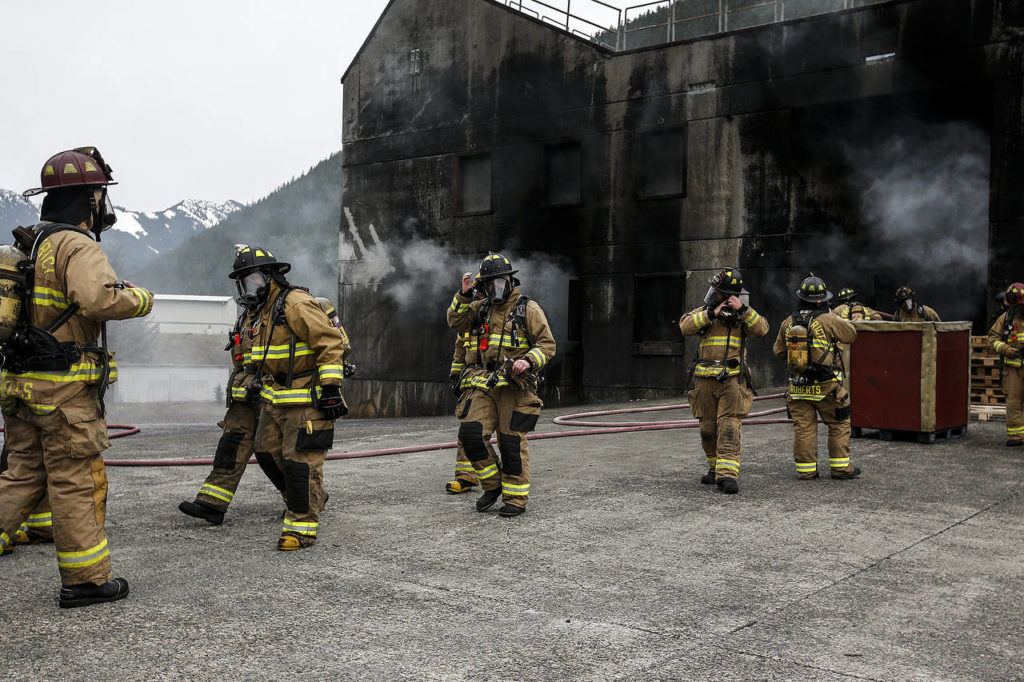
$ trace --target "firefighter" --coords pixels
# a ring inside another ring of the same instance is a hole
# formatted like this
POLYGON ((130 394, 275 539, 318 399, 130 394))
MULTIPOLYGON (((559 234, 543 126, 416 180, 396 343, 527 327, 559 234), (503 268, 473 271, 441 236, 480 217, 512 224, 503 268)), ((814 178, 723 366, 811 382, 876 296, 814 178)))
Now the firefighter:
POLYGON ((786 399, 789 412, 794 424, 794 458, 797 475, 801 479, 818 479, 817 454, 817 419, 819 415, 828 428, 828 450, 831 479, 839 480, 858 478, 862 471, 850 463, 850 395, 843 385, 843 371, 839 345, 852 343, 856 338, 856 330, 850 322, 829 313, 828 303, 832 296, 823 280, 812 274, 802 282, 796 294, 801 302, 801 309, 785 319, 772 349, 776 356, 786 360, 791 374, 786 399))
MULTIPOLYGON (((450 494, 461 494, 470 490, 479 483, 472 464, 466 455, 460 441, 457 446, 454 479, 445 485, 445 490, 450 494)), ((449 382, 456 398, 460 398, 463 392, 461 384, 467 349, 471 341, 471 333, 457 334, 449 376, 449 382)), ((478 287, 474 287, 473 291, 475 300, 482 300, 486 297, 478 287)), ((496 459, 492 444, 488 441, 486 445, 489 456, 496 459)), ((471 273, 465 273, 464 277, 471 276, 471 273)))
POLYGON ((323 487, 323 464, 327 450, 334 441, 334 421, 349 411, 340 392, 344 374, 342 337, 314 298, 304 289, 291 285, 284 276, 290 269, 290 264, 279 261, 266 249, 252 245, 239 250, 229 277, 235 280, 240 299, 256 311, 254 325, 244 332, 251 337, 254 371, 253 390, 258 390, 261 407, 255 441, 257 462, 285 498, 286 508, 278 550, 289 551, 309 547, 316 539, 320 515, 325 502, 323 487))
MULTIPOLYGON (((252 302, 239 300, 243 310, 229 334, 225 350, 230 352, 232 368, 226 389, 227 412, 219 425, 224 430, 214 453, 213 468, 198 491, 194 501, 183 501, 178 508, 184 514, 218 525, 223 523, 225 512, 232 501, 253 450, 259 408, 258 393, 250 389, 255 377, 255 366, 252 360, 252 336, 248 333, 258 318, 252 302)), ((249 247, 236 244, 236 258, 238 252, 249 247)))
POLYGON ((902 322, 936 322, 941 321, 939 316, 935 310, 916 301, 915 293, 909 286, 902 286, 895 293, 894 300, 897 305, 897 309, 893 315, 893 321, 902 322))
POLYGON ((1002 389, 1006 398, 1007 432, 1006 446, 1013 447, 1024 445, 1024 413, 1021 408, 1024 397, 1024 327, 1024 283, 1016 282, 1007 287, 1003 300, 1005 311, 997 319, 989 331, 988 339, 993 350, 1003 358, 1002 378, 1002 389))
POLYGON ((832 313, 845 320, 861 320, 878 321, 883 320, 883 316, 878 312, 862 304, 857 301, 858 294, 854 289, 846 287, 840 290, 836 296, 836 299, 839 304, 836 308, 832 310, 832 313))
POLYGON ((472 465, 484 492, 476 502, 477 511, 483 512, 493 506, 500 496, 504 503, 498 513, 504 517, 515 517, 526 511, 530 488, 529 454, 526 434, 535 428, 543 402, 537 395, 538 373, 554 357, 556 346, 544 312, 536 302, 521 294, 510 260, 499 254, 491 253, 482 261, 476 281, 469 273, 463 275, 461 289, 457 291, 447 312, 447 323, 457 332, 470 334, 460 386, 464 390, 455 410, 460 423, 458 439, 472 465), (496 429, 501 463, 487 444, 496 429), (474 286, 487 295, 484 300, 474 300, 474 286))
MULTIPOLYGON (((11 552, 16 545, 48 543, 53 543, 52 522, 52 513, 48 503, 48 498, 44 497, 24 522, 14 534, 12 546, 0 549, 0 554, 11 552)), ((7 469, 7 461, 8 455, 6 442, 0 452, 0 475, 7 469)))
POLYGON ((45 495, 52 509, 54 539, 61 582, 59 606, 67 608, 123 599, 130 591, 124 578, 112 578, 110 554, 105 530, 107 479, 101 453, 109 447, 102 399, 108 383, 116 379, 116 366, 105 347, 96 345, 106 321, 146 316, 153 306, 152 292, 118 280, 98 242, 101 234, 117 220, 106 189, 113 181, 110 169, 96 148, 86 147, 59 153, 46 161, 41 172, 41 187, 26 192, 26 197, 45 192, 40 214, 42 222, 30 229, 20 228, 14 233, 36 267, 28 273, 32 281, 19 329, 4 346, 5 360, 0 396, 5 423, 9 467, 0 477, 0 549, 11 545, 13 535, 45 495))
POLYGON ((741 421, 749 412, 754 396, 746 363, 746 339, 766 336, 770 323, 742 300, 747 296, 741 272, 735 268, 724 268, 708 280, 710 285, 702 306, 686 314, 678 323, 683 336, 700 336, 693 372, 695 387, 689 394, 691 410, 700 423, 701 444, 707 460, 708 470, 700 479, 703 484, 716 484, 721 491, 728 494, 738 494, 738 478, 741 456, 741 421))

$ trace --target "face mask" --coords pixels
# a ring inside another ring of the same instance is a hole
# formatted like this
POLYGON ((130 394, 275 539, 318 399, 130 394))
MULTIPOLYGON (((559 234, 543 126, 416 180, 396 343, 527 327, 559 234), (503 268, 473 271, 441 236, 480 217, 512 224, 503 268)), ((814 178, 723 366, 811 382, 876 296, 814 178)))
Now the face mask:
POLYGON ((97 200, 94 195, 93 210, 93 231, 98 233, 106 230, 113 226, 116 222, 117 218, 113 205, 105 188, 101 190, 101 195, 97 200))
POLYGON ((508 279, 500 278, 489 281, 487 286, 489 299, 491 303, 498 304, 502 303, 508 298, 509 284, 508 279))
POLYGON ((725 297, 713 287, 710 286, 704 298, 705 305, 715 307, 726 299, 725 297))
POLYGON ((265 300, 269 289, 269 284, 267 278, 263 273, 257 271, 251 273, 240 279, 236 280, 236 284, 239 294, 239 299, 242 305, 250 308, 258 306, 265 300))
POLYGON ((914 307, 914 303, 912 299, 907 299, 902 302, 903 307, 907 312, 911 311, 914 307))

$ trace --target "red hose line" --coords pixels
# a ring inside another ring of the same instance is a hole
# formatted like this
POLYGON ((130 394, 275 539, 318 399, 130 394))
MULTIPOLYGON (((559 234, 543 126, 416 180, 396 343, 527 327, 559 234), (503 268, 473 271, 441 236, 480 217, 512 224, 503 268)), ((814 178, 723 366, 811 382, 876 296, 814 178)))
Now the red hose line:
MULTIPOLYGON (((109 430, 114 429, 120 429, 123 431, 116 432, 108 435, 108 439, 113 439, 138 434, 140 431, 140 427, 129 425, 119 425, 109 424, 105 427, 109 430)), ((4 433, 5 429, 0 426, 0 433, 4 433)))
MULTIPOLYGON (((541 440, 559 438, 603 435, 632 432, 666 430, 698 427, 699 423, 696 419, 659 422, 606 422, 614 426, 599 426, 603 423, 586 424, 594 428, 531 434, 527 436, 527 440, 541 440)), ((324 460, 353 459, 454 449, 457 441, 422 445, 342 453, 328 453, 324 460)), ((213 464, 213 458, 184 458, 172 459, 106 460, 106 466, 144 467, 149 466, 208 466, 213 464)), ((679 409, 689 405, 678 405, 638 408, 567 415, 555 420, 572 417, 593 416, 679 409)), ((792 423, 790 419, 784 418, 765 419, 759 418, 746 418, 741 423, 751 425, 792 423)), ((760 417, 785 411, 785 406, 750 414, 753 417, 760 417)), ((783 393, 769 396, 759 396, 754 400, 764 400, 782 397, 783 393)), ((250 458, 249 463, 256 463, 255 458, 250 458)))

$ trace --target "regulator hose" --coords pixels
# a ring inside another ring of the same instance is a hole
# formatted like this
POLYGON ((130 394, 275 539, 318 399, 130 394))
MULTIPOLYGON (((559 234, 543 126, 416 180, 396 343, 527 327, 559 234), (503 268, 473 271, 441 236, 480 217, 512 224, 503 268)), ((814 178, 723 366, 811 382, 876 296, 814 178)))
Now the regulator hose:
MULTIPOLYGON (((695 419, 658 421, 620 422, 587 422, 581 420, 593 417, 621 414, 641 413, 689 408, 689 403, 672 405, 599 411, 573 414, 555 418, 553 422, 558 425, 591 427, 586 429, 528 434, 527 439, 532 441, 558 438, 605 435, 619 433, 665 430, 697 427, 700 423, 695 419)), ((327 454, 325 460, 355 459, 453 449, 459 445, 456 441, 392 448, 327 454)), ((213 458, 171 458, 165 459, 105 459, 106 466, 136 467, 181 466, 209 466, 213 464, 213 458)), ((762 417, 787 411, 784 406, 753 413, 741 423, 751 425, 792 423, 789 418, 778 418, 766 419, 762 417)), ((755 401, 782 398, 784 393, 754 397, 755 401)), ((111 438, 138 432, 138 427, 112 426, 108 428, 129 428, 135 431, 110 436, 111 438)), ((249 459, 250 464, 257 463, 254 457, 249 459)))

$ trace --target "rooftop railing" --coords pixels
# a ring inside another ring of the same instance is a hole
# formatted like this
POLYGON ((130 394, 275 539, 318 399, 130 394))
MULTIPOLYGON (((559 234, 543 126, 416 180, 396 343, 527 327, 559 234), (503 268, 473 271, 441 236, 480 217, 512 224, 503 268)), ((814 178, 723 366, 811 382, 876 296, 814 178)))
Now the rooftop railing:
POLYGON ((601 0, 504 0, 507 6, 576 35, 616 51, 628 50, 716 34, 722 32, 837 11, 884 2, 889 0, 657 0, 620 8, 601 0))

